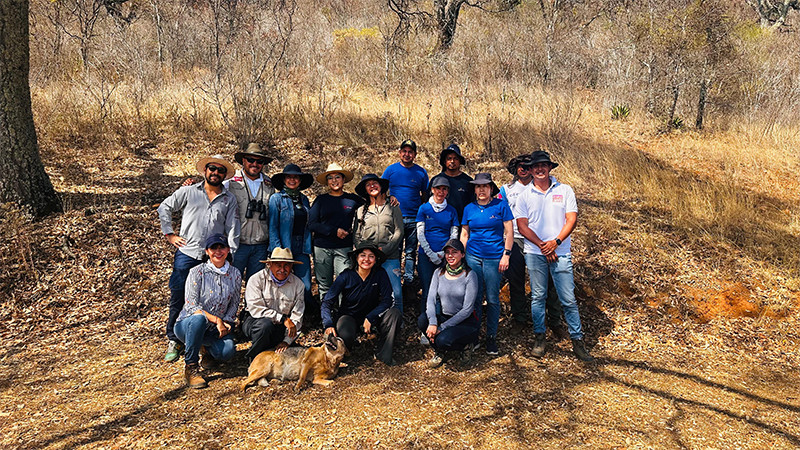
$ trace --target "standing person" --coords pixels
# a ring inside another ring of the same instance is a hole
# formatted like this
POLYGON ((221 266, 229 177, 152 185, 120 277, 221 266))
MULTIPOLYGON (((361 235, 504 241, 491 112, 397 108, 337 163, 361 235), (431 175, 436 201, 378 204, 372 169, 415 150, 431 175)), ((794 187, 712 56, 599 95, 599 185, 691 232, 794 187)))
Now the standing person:
POLYGON ((478 275, 465 263, 465 248, 459 239, 451 239, 444 246, 446 264, 437 270, 433 277, 425 309, 418 321, 418 327, 430 340, 435 351, 434 356, 427 365, 433 369, 443 364, 446 351, 464 351, 461 361, 468 361, 473 343, 477 342, 480 324, 473 307, 479 295, 478 275))
POLYGON ((242 322, 242 331, 246 338, 251 340, 252 344, 246 355, 252 361, 259 353, 274 347, 276 352, 281 352, 290 346, 297 337, 302 325, 305 308, 305 289, 302 281, 295 275, 291 273, 293 266, 302 263, 293 259, 291 251, 286 248, 277 248, 272 251, 270 258, 262 262, 267 263, 267 269, 257 272, 246 285, 245 296, 246 306, 242 322))
POLYGON ((336 277, 345 269, 349 267, 349 260, 348 253, 353 247, 353 239, 352 230, 356 209, 364 203, 364 199, 355 194, 344 192, 344 185, 353 179, 353 172, 344 169, 336 163, 328 164, 326 171, 316 176, 318 183, 328 186, 330 192, 317 196, 311 208, 309 218, 309 228, 313 233, 314 259, 315 272, 320 298, 324 297, 336 277))
POLYGON ((441 152, 439 160, 442 171, 431 179, 431 189, 433 186, 433 181, 443 177, 448 180, 450 187, 450 192, 448 196, 448 204, 454 207, 458 214, 459 221, 462 219, 465 206, 474 200, 474 192, 470 183, 474 179, 462 171, 461 168, 465 163, 465 159, 462 155, 460 148, 456 144, 452 144, 441 152))
POLYGON ((489 173, 478 173, 473 181, 476 200, 465 207, 462 223, 461 242, 466 245, 466 262, 478 275, 480 293, 476 306, 478 318, 482 318, 482 299, 484 292, 487 300, 487 311, 486 315, 487 331, 485 344, 487 353, 491 355, 499 354, 496 341, 500 312, 499 293, 502 273, 508 269, 513 239, 513 215, 507 202, 494 197, 500 192, 489 173))
POLYGON ((417 153, 417 144, 412 140, 405 140, 400 144, 399 155, 400 161, 390 165, 383 171, 382 178, 389 180, 389 192, 399 201, 403 219, 404 231, 404 245, 403 249, 405 265, 403 275, 404 288, 402 292, 407 293, 409 297, 413 294, 412 282, 413 284, 416 255, 418 243, 416 231, 416 217, 428 186, 428 175, 425 169, 414 163, 417 153))
POLYGON ((420 312, 424 315, 429 289, 433 275, 435 269, 444 263, 444 247, 448 240, 458 237, 459 221, 457 212, 448 202, 450 186, 447 178, 439 177, 432 180, 432 195, 427 202, 421 206, 417 215, 417 234, 420 246, 418 269, 422 286, 422 298, 420 302, 420 312))
MULTIPOLYGON (((525 291, 525 277, 527 268, 524 255, 524 238, 519 232, 516 221, 513 221, 514 233, 514 243, 510 257, 508 270, 504 273, 509 285, 511 314, 515 323, 525 326, 530 315, 530 300, 525 291)), ((509 203, 512 213, 516 212, 517 201, 521 193, 528 188, 533 178, 532 171, 531 154, 526 154, 515 157, 509 162, 507 169, 513 176, 511 183, 501 186, 498 198, 504 199, 509 203)), ((554 288, 551 277, 548 276, 548 294, 546 303, 547 315, 547 322, 552 331, 557 334, 561 331, 560 319, 562 314, 561 306, 554 288)))
POLYGON ((206 387, 207 383, 200 370, 200 355, 204 349, 202 365, 208 369, 214 360, 228 361, 235 355, 235 345, 231 332, 235 321, 240 299, 242 281, 240 272, 230 264, 230 250, 226 236, 219 234, 213 234, 205 241, 205 249, 201 264, 194 267, 189 271, 185 285, 186 299, 174 326, 176 337, 186 346, 184 375, 187 383, 191 388, 197 389, 206 387))
POLYGON ((350 253, 354 269, 346 269, 336 279, 322 302, 322 318, 325 335, 332 334, 343 339, 348 350, 353 350, 360 327, 365 334, 378 333, 379 337, 375 358, 390 366, 396 364, 392 357, 394 342, 399 331, 402 314, 397 308, 392 307, 392 291, 387 272, 380 267, 385 254, 373 245, 366 244, 358 247, 350 253), (337 302, 341 295, 341 303, 337 302))
POLYGON ((257 143, 250 143, 245 151, 241 151, 234 154, 235 161, 242 165, 242 170, 236 173, 228 183, 228 189, 237 199, 241 228, 240 243, 233 259, 233 265, 242 273, 245 284, 252 275, 265 268, 263 261, 267 259, 269 238, 268 205, 270 197, 275 191, 268 177, 262 173, 264 166, 273 160, 263 152, 257 143))
POLYGON ((301 191, 310 187, 313 182, 313 175, 305 173, 296 164, 288 164, 283 171, 272 176, 272 183, 277 192, 269 198, 269 251, 273 252, 275 248, 289 248, 296 259, 302 263, 294 265, 293 272, 303 282, 305 289, 305 306, 309 314, 316 314, 319 310, 319 305, 315 304, 311 292, 310 255, 312 250, 311 241, 311 235, 308 225, 308 220, 310 208, 309 200, 301 191))
POLYGON ((536 340, 532 353, 537 357, 543 356, 546 350, 545 329, 545 300, 547 293, 547 281, 548 273, 552 278, 560 299, 572 341, 574 354, 582 361, 594 361, 585 348, 579 312, 574 293, 574 281, 571 250, 571 235, 577 223, 577 205, 574 192, 570 186, 558 182, 549 172, 559 165, 551 161, 549 154, 542 150, 532 153, 532 161, 533 182, 520 196, 516 213, 516 220, 520 232, 525 238, 525 257, 531 282, 532 302, 531 308, 536 340))
POLYGON ((394 300, 394 305, 398 310, 403 311, 403 300, 401 284, 400 249, 404 231, 402 214, 400 208, 391 205, 387 200, 386 193, 389 184, 387 180, 380 178, 375 174, 365 174, 355 190, 367 203, 357 209, 354 221, 354 245, 358 247, 371 245, 379 249, 384 256, 382 266, 389 278, 392 288, 394 300))
POLYGON ((223 181, 233 175, 233 166, 220 155, 200 159, 196 165, 197 170, 204 178, 203 182, 181 187, 160 204, 158 212, 161 230, 168 242, 176 248, 169 284, 170 292, 169 314, 166 324, 166 334, 169 340, 164 360, 170 362, 177 360, 183 347, 176 337, 174 330, 175 322, 183 307, 185 299, 185 284, 190 270, 201 263, 206 239, 213 234, 225 234, 231 252, 235 252, 239 244, 240 225, 236 197, 223 186, 223 181), (172 215, 177 212, 182 212, 180 235, 174 233, 172 223, 172 215))

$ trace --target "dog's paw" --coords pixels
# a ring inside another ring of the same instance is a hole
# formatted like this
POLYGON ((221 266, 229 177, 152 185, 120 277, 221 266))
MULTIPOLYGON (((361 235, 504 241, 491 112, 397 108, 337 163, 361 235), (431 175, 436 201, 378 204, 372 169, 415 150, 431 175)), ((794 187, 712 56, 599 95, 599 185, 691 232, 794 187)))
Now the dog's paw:
POLYGON ((262 387, 269 387, 270 383, 270 382, 267 378, 263 377, 262 378, 258 380, 258 385, 262 387))

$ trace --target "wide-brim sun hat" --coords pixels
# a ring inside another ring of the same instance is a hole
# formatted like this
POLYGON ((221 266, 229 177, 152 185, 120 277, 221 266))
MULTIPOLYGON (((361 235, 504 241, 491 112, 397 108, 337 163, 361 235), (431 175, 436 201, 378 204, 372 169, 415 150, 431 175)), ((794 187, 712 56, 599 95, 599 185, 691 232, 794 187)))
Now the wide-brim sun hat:
POLYGON ((355 188, 355 192, 363 198, 369 200, 369 194, 367 194, 365 185, 368 181, 373 180, 378 181, 381 187, 381 193, 387 193, 389 186, 389 180, 381 178, 377 175, 373 173, 370 173, 363 175, 361 180, 355 188))
POLYGON ((473 191, 475 186, 489 184, 492 188, 492 197, 496 196, 500 191, 498 187, 494 181, 493 181, 490 173, 479 173, 475 175, 475 179, 469 182, 473 185, 473 191))
POLYGON ((525 166, 533 166, 531 154, 526 154, 522 155, 518 155, 510 160, 507 166, 507 171, 514 176, 518 175, 517 174, 517 169, 520 165, 525 166))
POLYGON ((293 255, 290 249, 286 248, 276 247, 272 252, 269 258, 265 259, 267 260, 258 261, 262 263, 281 262, 289 262, 295 264, 304 264, 301 262, 293 259, 293 255))
POLYGON ((209 163, 213 163, 218 164, 225 167, 227 171, 223 179, 227 179, 233 176, 235 170, 233 165, 224 158, 224 156, 218 154, 200 159, 196 164, 196 168, 199 174, 205 177, 205 173, 206 167, 209 163))
POLYGON ((349 183, 354 177, 353 172, 342 168, 339 164, 335 163, 330 163, 326 168, 325 172, 318 174, 316 177, 317 182, 323 185, 327 185, 327 176, 333 173, 340 173, 344 179, 344 183, 349 183))
POLYGON ((234 158, 237 163, 243 164, 243 156, 249 156, 256 157, 264 159, 264 165, 266 165, 273 161, 273 158, 266 154, 260 147, 259 143, 250 143, 245 151, 240 151, 234 154, 234 158))
POLYGON ((371 244, 361 244, 351 251, 347 253, 349 258, 353 263, 353 267, 356 268, 358 267, 357 262, 357 257, 363 250, 367 249, 372 251, 376 256, 376 266, 380 267, 386 260, 386 256, 378 247, 371 244))
POLYGON ((439 159, 440 166, 445 167, 446 157, 452 153, 457 155, 460 161, 461 165, 465 165, 465 159, 461 152, 459 146, 455 144, 448 145, 448 147, 441 151, 439 159))
POLYGON ((559 164, 552 161, 548 152, 541 150, 536 150, 531 155, 531 161, 530 165, 532 165, 543 162, 547 162, 551 164, 551 169, 557 168, 559 164))
POLYGON ((314 178, 312 174, 303 172, 299 166, 295 164, 288 164, 281 173, 274 174, 271 178, 272 184, 276 191, 281 191, 284 187, 285 183, 284 180, 287 175, 296 175, 300 177, 300 184, 297 190, 303 190, 309 187, 313 184, 314 178))

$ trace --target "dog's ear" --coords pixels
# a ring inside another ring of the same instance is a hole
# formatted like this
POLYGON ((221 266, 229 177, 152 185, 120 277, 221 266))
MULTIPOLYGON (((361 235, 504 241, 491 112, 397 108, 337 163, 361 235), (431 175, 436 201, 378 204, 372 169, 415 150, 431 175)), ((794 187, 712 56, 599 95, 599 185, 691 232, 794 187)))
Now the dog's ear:
POLYGON ((336 351, 337 349, 337 339, 341 339, 336 337, 332 333, 328 335, 328 339, 326 340, 325 345, 330 351, 336 351))

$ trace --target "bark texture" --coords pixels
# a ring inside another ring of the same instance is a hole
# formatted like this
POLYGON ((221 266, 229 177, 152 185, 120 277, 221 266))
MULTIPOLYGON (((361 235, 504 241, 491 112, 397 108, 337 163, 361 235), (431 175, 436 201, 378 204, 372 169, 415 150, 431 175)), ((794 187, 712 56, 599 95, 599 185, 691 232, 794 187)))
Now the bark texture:
POLYGON ((4 166, 0 173, 0 202, 15 202, 28 207, 35 216, 39 217, 62 210, 61 202, 54 189, 41 161, 31 107, 31 101, 28 75, 29 71, 29 45, 28 0, 1 0, 0 5, 0 161, 4 166))

